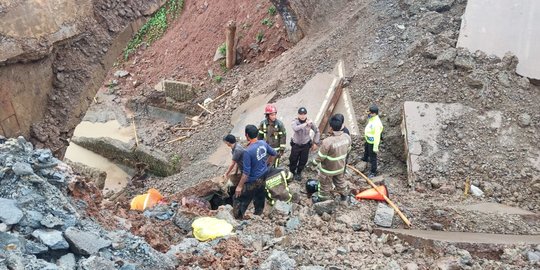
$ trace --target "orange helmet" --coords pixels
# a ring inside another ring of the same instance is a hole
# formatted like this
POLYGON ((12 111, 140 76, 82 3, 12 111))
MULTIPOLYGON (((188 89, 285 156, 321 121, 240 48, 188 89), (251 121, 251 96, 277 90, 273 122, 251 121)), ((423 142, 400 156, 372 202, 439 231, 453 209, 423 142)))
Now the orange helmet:
POLYGON ((273 104, 267 104, 265 108, 265 114, 268 114, 277 113, 277 109, 275 105, 273 104))

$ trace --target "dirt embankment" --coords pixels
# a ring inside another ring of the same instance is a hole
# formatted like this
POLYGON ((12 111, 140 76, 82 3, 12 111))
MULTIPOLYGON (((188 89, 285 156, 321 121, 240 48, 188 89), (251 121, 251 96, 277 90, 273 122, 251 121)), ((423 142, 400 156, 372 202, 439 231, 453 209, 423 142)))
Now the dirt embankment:
POLYGON ((89 0, 85 1, 63 0, 50 0, 38 2, 7 1, 3 4, 0 16, 0 52, 0 92, 2 108, 0 112, 2 132, 5 136, 28 135, 36 145, 50 147, 57 155, 62 156, 66 141, 70 138, 73 130, 90 104, 106 73, 122 50, 132 34, 140 26, 142 18, 154 12, 163 2, 158 0, 147 1, 137 0, 128 2, 113 0, 89 0))

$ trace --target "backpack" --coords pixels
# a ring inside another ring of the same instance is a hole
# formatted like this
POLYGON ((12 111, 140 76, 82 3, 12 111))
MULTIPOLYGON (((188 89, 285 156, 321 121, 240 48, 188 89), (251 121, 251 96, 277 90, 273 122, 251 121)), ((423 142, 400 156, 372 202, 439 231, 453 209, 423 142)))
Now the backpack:
POLYGON ((292 178, 292 173, 283 169, 274 168, 270 168, 266 175, 265 182, 265 188, 270 205, 274 205, 275 200, 285 201, 286 202, 290 202, 292 198, 292 194, 290 192, 287 181, 292 178))

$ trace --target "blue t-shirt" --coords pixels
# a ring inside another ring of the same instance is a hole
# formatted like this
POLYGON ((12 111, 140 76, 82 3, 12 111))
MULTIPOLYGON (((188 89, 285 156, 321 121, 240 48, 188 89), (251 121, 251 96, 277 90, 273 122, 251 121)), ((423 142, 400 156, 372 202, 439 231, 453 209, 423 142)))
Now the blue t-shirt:
POLYGON ((268 156, 276 156, 277 152, 272 148, 263 140, 258 140, 248 146, 245 150, 243 157, 243 174, 249 175, 246 183, 252 182, 262 177, 266 172, 268 168, 267 165, 268 156))

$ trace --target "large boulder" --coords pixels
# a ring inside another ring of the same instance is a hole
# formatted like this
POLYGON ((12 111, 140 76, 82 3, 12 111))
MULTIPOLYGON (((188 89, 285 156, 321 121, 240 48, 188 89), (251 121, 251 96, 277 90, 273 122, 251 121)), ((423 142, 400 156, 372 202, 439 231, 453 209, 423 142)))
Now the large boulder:
POLYGON ((35 238, 39 239, 40 242, 46 245, 53 250, 67 249, 69 246, 68 242, 66 241, 62 235, 62 232, 56 230, 48 229, 37 229, 39 230, 35 230, 32 234, 35 238))
POLYGON ((11 225, 16 224, 21 220, 23 216, 23 212, 18 208, 17 203, 15 200, 0 198, 0 221, 8 225, 11 225))
POLYGON ((111 245, 111 241, 104 239, 93 233, 89 232, 82 231, 72 227, 71 227, 66 230, 64 234, 67 240, 71 245, 72 250, 77 254, 84 255, 92 255, 97 253, 101 249, 107 247, 111 245))

